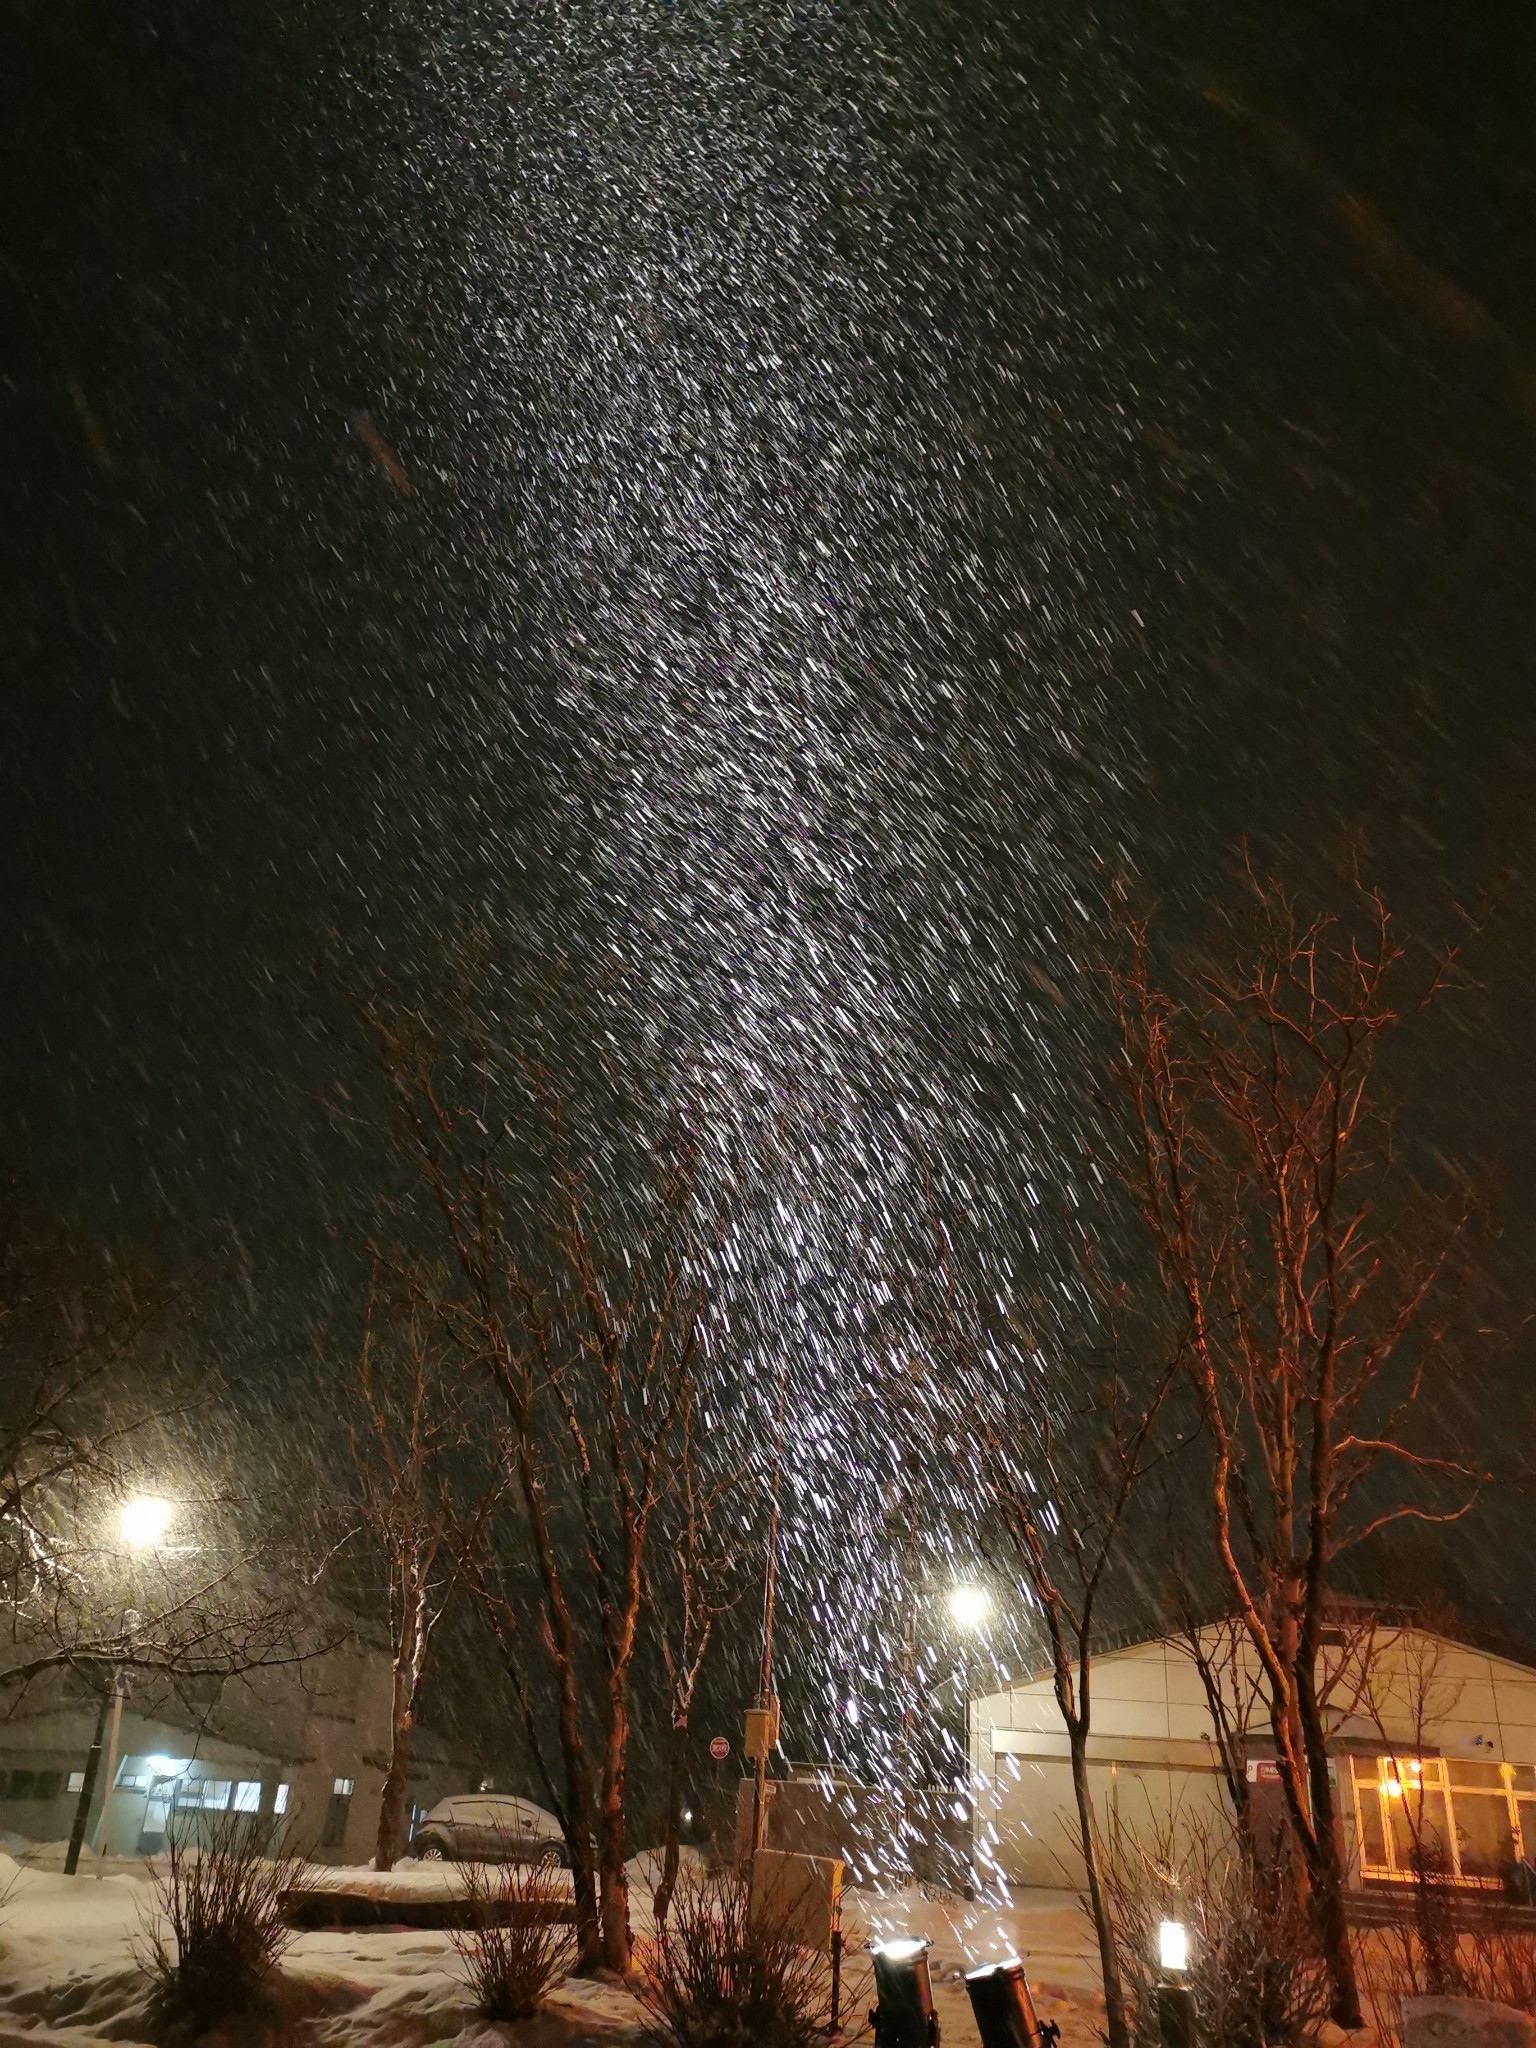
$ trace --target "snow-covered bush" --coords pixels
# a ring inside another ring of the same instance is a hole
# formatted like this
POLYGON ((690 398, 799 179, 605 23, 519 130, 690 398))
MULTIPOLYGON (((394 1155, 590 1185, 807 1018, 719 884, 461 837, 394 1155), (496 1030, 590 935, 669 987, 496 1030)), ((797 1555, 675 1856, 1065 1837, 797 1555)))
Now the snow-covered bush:
POLYGON ((283 1913, 283 1894, 297 1883, 301 1860, 263 1844, 245 1816, 230 1816, 198 1849, 171 1840, 147 1918, 141 1960, 154 1981, 151 2010, 158 2040, 172 2044, 190 2040, 254 2004, 293 1933, 283 1913))
POLYGON ((760 1910, 753 1914, 746 1884, 728 1871, 708 1872, 684 1867, 665 1922, 639 1949, 640 1976, 635 1988, 650 2017, 652 2038, 673 2048, 808 2048, 824 2043, 832 2012, 829 1958, 800 1946, 790 1928, 760 1910))
POLYGON ((505 2021, 531 2018, 554 1983, 567 1973, 574 1954, 574 1931, 569 1919, 570 1903, 563 1874, 557 1867, 511 1862, 495 1866, 464 1865, 464 1893, 469 1905, 471 1926, 451 1932, 451 1940, 463 1964, 479 2013, 490 2021, 505 2021))

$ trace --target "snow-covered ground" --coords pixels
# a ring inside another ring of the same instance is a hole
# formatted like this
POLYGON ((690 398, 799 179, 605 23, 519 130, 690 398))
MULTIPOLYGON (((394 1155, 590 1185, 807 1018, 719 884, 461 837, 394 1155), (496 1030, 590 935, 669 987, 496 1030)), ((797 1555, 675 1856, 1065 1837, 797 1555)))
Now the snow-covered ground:
MULTIPOLYGON (((267 2029, 230 2035, 231 2047, 405 2048, 514 2041, 528 2048, 624 2048, 638 2040, 644 2017, 634 1999, 617 1985, 571 1979, 556 1990, 538 2020, 510 2028, 490 2027, 472 2015, 457 1958, 446 1935, 422 1932, 304 1932, 288 1948, 267 2029)), ((145 1865, 71 1877, 0 1858, 0 2048, 82 2048, 144 2042, 145 1982, 134 1961, 154 1892, 145 1865)), ((916 1893, 884 1898, 854 1893, 844 1902, 849 1948, 849 2016, 860 2021, 868 2003, 868 1966, 856 1949, 868 1935, 924 1933, 933 1941, 932 1965, 946 2048, 965 2048, 977 2040, 960 1974, 965 1967, 1013 1952, 1026 1956, 1042 2016, 1062 2021, 1064 2048, 1093 2048, 1102 2010, 1082 1913, 1068 1894, 1023 1894, 1010 1909, 927 1901, 916 1893)), ((380 1896, 441 1896, 462 1881, 453 1867, 407 1864, 385 1878, 365 1870, 313 1869, 307 1878, 326 1885, 364 1888, 380 1896)), ((649 1885, 641 1881, 634 1890, 636 1932, 647 1932, 649 1885)))

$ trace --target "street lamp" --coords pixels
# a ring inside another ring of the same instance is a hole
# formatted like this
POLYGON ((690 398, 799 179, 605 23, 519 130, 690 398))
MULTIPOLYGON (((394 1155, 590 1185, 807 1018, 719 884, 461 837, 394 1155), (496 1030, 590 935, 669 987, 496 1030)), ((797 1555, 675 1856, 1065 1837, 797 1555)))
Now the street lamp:
POLYGON ((990 1618, 993 1602, 990 1594, 984 1587, 962 1584, 954 1587, 949 1594, 948 1603, 950 1615, 957 1626, 969 1632, 983 1629, 990 1618))
POLYGON ((1187 1928, 1179 1921, 1165 1920, 1158 1925, 1159 1964, 1163 1971, 1172 1974, 1183 1974, 1188 1968, 1189 1943, 1187 1928))
POLYGON ((985 1630, 991 1616, 993 1604, 991 1593, 984 1587, 969 1582, 953 1586, 948 1597, 948 1609, 952 1622, 965 1638, 965 1650, 960 1678, 963 1692, 963 1728, 965 1759, 965 1797, 969 1838, 966 1853, 968 1897, 975 1858, 975 1833, 976 1771, 972 1754, 972 1707, 973 1679, 971 1641, 985 1630))
POLYGON ((1186 1978, 1189 1962, 1190 1941, 1187 1927, 1180 1921, 1164 1920, 1158 1926, 1158 1958, 1162 1979, 1156 1988, 1156 2004, 1162 2048, 1196 2048, 1196 2015, 1193 1991, 1186 1978))
POLYGON ((120 1537, 124 1546, 131 1551, 143 1551, 161 1548, 175 1513, 174 1504, 165 1498, 151 1495, 136 1495, 128 1500, 121 1508, 119 1522, 120 1537))
MULTIPOLYGON (((66 1874, 76 1874, 106 1737, 105 1781, 98 1824, 98 1878, 110 1845, 110 1823, 120 1745, 126 1678, 122 1664, 113 1667, 110 1691, 102 1697, 64 1865, 66 1874), (106 1731, 110 1711, 110 1735, 106 1731)), ((144 1553, 161 1550, 175 1514, 175 1504, 160 1495, 138 1494, 129 1497, 119 1509, 118 1537, 129 1558, 129 1596, 135 1591, 131 1561, 144 1553)), ((131 1605, 123 1615, 122 1635, 129 1644, 142 1618, 131 1605)))

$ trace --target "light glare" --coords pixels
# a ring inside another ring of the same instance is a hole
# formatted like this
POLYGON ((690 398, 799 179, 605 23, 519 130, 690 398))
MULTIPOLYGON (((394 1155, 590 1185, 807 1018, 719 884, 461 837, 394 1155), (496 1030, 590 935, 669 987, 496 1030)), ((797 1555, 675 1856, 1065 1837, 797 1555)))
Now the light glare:
POLYGON ((1187 1968, 1189 1943, 1187 1929, 1181 1922, 1166 1920, 1160 1923, 1158 1933, 1159 1958, 1160 1966, 1167 1972, 1182 1972, 1187 1968))
POLYGON ((894 1963, 910 1961, 929 1946, 924 1938, 896 1937, 873 1944, 875 1951, 894 1963))
POLYGON ((123 1506, 120 1516, 120 1532, 123 1543, 130 1549, 149 1549, 157 1547, 163 1542, 174 1513, 173 1504, 164 1498, 152 1496, 137 1496, 123 1506))
POLYGON ((962 1628, 975 1629, 983 1627, 990 1616, 992 1605, 991 1597, 985 1588, 969 1585, 954 1587, 949 1596, 949 1611, 954 1622, 962 1628))

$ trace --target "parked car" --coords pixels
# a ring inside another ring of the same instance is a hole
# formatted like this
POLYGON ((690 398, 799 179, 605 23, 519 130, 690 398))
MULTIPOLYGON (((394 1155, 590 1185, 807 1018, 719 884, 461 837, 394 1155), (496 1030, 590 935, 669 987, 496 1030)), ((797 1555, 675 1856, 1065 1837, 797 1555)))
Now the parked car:
POLYGON ((529 1801, 500 1793, 457 1794, 441 1801, 418 1820, 409 1852, 420 1859, 484 1862, 529 1862, 552 1866, 569 1863, 561 1827, 553 1815, 529 1801))

